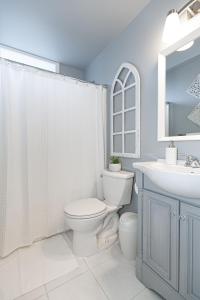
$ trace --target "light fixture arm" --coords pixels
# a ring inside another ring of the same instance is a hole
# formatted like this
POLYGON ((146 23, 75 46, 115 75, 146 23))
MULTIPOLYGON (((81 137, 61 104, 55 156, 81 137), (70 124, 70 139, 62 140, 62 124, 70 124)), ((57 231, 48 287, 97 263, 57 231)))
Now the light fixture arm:
POLYGON ((168 12, 167 16, 173 13, 177 13, 180 14, 184 11, 191 5, 195 2, 197 1, 195 0, 192 0, 188 1, 180 10, 174 9, 172 9, 168 12))
POLYGON ((188 7, 195 2, 197 1, 195 0, 191 0, 187 2, 178 12, 178 14, 181 14, 184 10, 188 9, 186 8, 188 7))

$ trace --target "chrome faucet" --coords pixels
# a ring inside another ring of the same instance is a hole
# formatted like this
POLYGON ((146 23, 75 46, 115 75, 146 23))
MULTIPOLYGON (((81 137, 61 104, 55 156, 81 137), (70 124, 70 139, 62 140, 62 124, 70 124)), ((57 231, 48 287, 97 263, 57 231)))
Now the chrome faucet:
POLYGON ((186 158, 185 166, 188 167, 196 168, 200 168, 200 163, 199 159, 191 155, 188 155, 186 158))

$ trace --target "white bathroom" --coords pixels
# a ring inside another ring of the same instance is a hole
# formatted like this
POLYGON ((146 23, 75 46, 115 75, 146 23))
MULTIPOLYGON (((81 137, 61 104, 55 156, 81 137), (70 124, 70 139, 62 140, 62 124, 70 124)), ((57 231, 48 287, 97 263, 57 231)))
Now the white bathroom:
POLYGON ((200 300, 200 89, 200 0, 106 0, 35 0, 0 0, 0 253, 0 300, 200 300))

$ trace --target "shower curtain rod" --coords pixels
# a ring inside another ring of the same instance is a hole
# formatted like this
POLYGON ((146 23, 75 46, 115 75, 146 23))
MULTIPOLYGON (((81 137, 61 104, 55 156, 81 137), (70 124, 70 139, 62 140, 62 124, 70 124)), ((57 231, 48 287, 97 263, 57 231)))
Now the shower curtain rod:
POLYGON ((88 82, 81 79, 76 78, 66 75, 61 74, 57 72, 54 72, 49 70, 45 70, 41 68, 37 67, 24 64, 25 63, 15 62, 15 61, 4 58, 0 58, 0 60, 4 60, 14 64, 16 64, 30 68, 31 68, 45 72, 56 75, 63 77, 67 77, 75 81, 90 85, 96 86, 100 86, 105 88, 109 87, 107 85, 92 83, 94 82, 88 82))

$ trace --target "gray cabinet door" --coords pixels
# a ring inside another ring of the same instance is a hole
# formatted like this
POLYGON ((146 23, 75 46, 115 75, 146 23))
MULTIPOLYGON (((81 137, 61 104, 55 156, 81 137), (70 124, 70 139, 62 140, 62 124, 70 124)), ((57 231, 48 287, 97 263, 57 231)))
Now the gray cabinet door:
POLYGON ((181 204, 180 233, 180 292, 186 299, 195 300, 200 300, 200 208, 199 208, 185 204, 181 204))
POLYGON ((157 194, 150 192, 144 191, 143 198, 143 258, 144 262, 160 276, 172 286, 178 290, 179 251, 179 201, 157 194))

